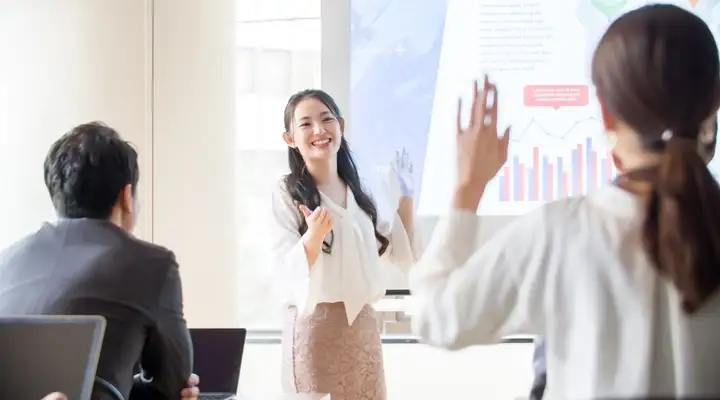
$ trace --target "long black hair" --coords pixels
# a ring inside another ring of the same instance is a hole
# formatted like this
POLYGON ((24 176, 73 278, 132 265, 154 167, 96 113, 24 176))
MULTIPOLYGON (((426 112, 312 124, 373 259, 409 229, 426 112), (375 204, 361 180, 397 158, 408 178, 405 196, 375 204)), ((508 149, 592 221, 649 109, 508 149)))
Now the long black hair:
MULTIPOLYGON (((378 213, 377 208, 372 198, 362 187, 357 168, 345 137, 341 133, 341 141, 337 156, 337 169, 340 179, 350 188, 357 204, 370 218, 373 224, 375 236, 380 245, 378 251, 379 255, 383 255, 389 245, 389 240, 377 231, 378 213)), ((312 210, 321 205, 321 197, 315 181, 309 172, 302 156, 297 148, 288 147, 288 160, 290 171, 284 178, 286 189, 296 204, 305 206, 312 210)), ((338 121, 342 118, 339 108, 333 98, 323 90, 311 89, 296 93, 289 98, 284 113, 284 124, 285 132, 290 133, 296 107, 303 100, 311 98, 322 102, 338 121)), ((323 253, 331 254, 334 236, 331 232, 328 240, 323 242, 323 253)), ((303 216, 298 232, 302 235, 307 231, 308 227, 303 216)))

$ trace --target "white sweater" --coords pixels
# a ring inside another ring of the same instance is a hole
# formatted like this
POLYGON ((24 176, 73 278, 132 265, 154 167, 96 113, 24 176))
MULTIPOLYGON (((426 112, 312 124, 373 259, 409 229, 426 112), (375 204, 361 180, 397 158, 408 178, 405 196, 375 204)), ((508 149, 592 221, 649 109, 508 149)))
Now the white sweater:
MULTIPOLYGON (((384 296, 387 275, 382 268, 388 268, 388 263, 382 263, 378 253, 379 244, 375 238, 373 225, 369 216, 359 208, 351 191, 347 189, 346 207, 339 206, 321 192, 322 205, 332 213, 334 220, 332 250, 330 254, 322 253, 312 266, 308 265, 307 258, 298 230, 302 220, 296 205, 281 181, 273 194, 272 202, 271 235, 275 288, 284 296, 285 303, 297 306, 302 316, 310 315, 318 303, 344 302, 348 320, 351 325, 365 304, 372 304, 384 296)), ((390 240, 390 245, 384 254, 387 261, 406 270, 414 260, 412 247, 399 216, 395 214, 392 224, 378 222, 378 230, 390 240)))
POLYGON ((551 203, 517 219, 482 246, 474 245, 481 219, 472 213, 454 211, 440 222, 422 259, 409 273, 414 308, 414 332, 431 345, 451 349, 495 342, 507 334, 537 334, 547 339, 547 399, 583 399, 638 396, 720 396, 720 298, 716 296, 694 315, 688 316, 681 311, 679 295, 673 285, 658 275, 642 248, 639 229, 644 208, 634 196, 614 186, 607 186, 590 195, 551 203))

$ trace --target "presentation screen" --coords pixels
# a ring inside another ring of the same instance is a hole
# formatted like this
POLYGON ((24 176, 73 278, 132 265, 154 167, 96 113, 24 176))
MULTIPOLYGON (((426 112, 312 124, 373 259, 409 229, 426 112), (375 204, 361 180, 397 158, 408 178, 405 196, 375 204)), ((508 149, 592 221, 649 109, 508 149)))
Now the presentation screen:
MULTIPOLYGON (((509 216, 522 214, 549 201, 587 193, 609 181, 617 174, 608 155, 608 149, 590 76, 590 62, 595 46, 610 23, 620 14, 651 2, 626 0, 351 0, 351 53, 350 140, 364 176, 371 176, 390 163, 397 151, 406 150, 413 163, 415 205, 419 216, 445 215, 450 203, 455 177, 455 123, 458 97, 463 97, 469 108, 472 81, 488 73, 500 90, 500 126, 512 125, 512 138, 508 162, 488 187, 479 210, 480 215, 509 216)), ((717 35, 720 22, 720 0, 684 0, 669 2, 691 10, 704 19, 717 35)), ((369 183, 376 197, 382 201, 381 188, 375 183, 369 183)))

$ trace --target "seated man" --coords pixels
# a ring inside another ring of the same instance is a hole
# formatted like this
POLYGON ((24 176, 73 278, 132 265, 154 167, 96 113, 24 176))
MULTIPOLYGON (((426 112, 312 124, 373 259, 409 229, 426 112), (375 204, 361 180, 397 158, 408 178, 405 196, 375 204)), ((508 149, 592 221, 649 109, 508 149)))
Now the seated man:
MULTIPOLYGON (((173 253, 167 249, 135 238, 131 233, 137 217, 136 191, 139 179, 137 152, 112 129, 100 123, 90 123, 76 127, 52 145, 44 163, 45 183, 59 219, 41 226, 39 230, 15 243, 0 254, 0 315, 60 314, 101 315, 108 320, 96 375, 115 386, 126 399, 142 394, 147 398, 176 399, 188 385, 193 361, 191 341, 183 314, 182 290, 178 266, 173 253), (144 376, 134 376, 133 370, 139 364, 144 376)), ((197 397, 197 388, 182 393, 185 397, 197 397)), ((108 395, 96 388, 93 398, 98 399, 108 395)))

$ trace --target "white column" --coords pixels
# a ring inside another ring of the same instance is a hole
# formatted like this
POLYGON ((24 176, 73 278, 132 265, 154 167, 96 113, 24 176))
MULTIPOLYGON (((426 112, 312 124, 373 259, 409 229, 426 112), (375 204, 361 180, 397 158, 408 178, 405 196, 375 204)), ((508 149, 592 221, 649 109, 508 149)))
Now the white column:
MULTIPOLYGON (((150 61, 148 3, 144 0, 0 0, 0 137, 0 209, 3 215, 0 230, 0 247, 39 227, 41 221, 55 217, 43 180, 43 160, 51 143, 74 126, 86 122, 100 120, 117 129, 124 138, 135 143, 139 149, 141 169, 140 200, 149 212, 151 177, 149 71, 150 61)), ((150 217, 140 219, 136 234, 150 239, 150 217)))
POLYGON ((329 93, 336 101, 348 123, 348 136, 352 135, 352 119, 350 115, 350 68, 351 64, 350 55, 350 36, 351 4, 350 0, 321 0, 321 26, 322 36, 321 51, 322 55, 321 68, 322 89, 329 93))
POLYGON ((237 320, 237 270, 240 266, 236 256, 237 236, 234 193, 236 188, 235 169, 236 152, 235 139, 235 0, 154 0, 154 208, 153 213, 154 241, 171 249, 176 253, 184 285, 185 311, 190 327, 239 327, 243 322, 237 320))

